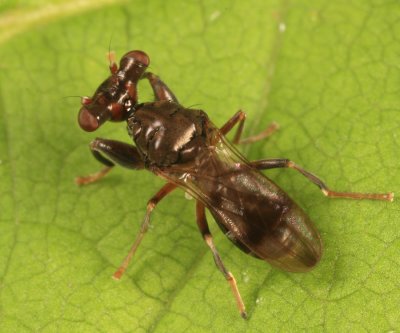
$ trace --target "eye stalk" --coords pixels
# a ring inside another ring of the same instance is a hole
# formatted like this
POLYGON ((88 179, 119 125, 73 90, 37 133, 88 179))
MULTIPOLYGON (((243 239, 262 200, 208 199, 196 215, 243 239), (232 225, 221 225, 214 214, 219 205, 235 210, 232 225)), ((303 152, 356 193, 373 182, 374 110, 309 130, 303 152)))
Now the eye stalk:
POLYGON ((83 130, 90 132, 97 130, 105 121, 123 121, 127 119, 129 111, 138 103, 137 98, 137 83, 142 77, 150 63, 148 55, 142 51, 135 50, 127 53, 121 58, 119 69, 114 62, 110 67, 111 74, 97 89, 92 98, 87 97, 83 97, 81 102, 82 106, 78 115, 78 123, 83 130))
POLYGON ((121 121, 126 119, 126 110, 125 110, 123 105, 119 103, 113 103, 108 106, 108 109, 110 113, 110 120, 113 121, 121 121))

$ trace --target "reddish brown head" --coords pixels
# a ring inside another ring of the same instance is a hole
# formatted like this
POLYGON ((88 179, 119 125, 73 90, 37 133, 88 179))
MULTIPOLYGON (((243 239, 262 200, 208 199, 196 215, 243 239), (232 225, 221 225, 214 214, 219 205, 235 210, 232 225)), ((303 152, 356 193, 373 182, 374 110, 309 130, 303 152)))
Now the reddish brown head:
POLYGON ((121 58, 119 69, 103 82, 97 89, 92 98, 83 97, 82 102, 82 106, 78 115, 78 123, 82 129, 89 132, 97 130, 102 124, 108 120, 113 121, 121 121, 126 120, 130 109, 137 104, 137 84, 140 79, 147 68, 150 62, 149 58, 145 52, 136 50, 128 52, 121 58))

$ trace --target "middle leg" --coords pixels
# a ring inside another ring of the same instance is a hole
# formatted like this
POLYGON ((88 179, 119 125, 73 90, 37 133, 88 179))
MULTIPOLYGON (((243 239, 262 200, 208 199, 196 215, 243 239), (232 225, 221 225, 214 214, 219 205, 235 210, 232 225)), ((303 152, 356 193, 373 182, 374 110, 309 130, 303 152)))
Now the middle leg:
POLYGON ((211 249, 214 259, 215 263, 217 267, 222 273, 230 285, 233 294, 236 300, 238 308, 242 317, 246 319, 247 315, 245 310, 245 306, 243 302, 239 291, 237 285, 236 281, 232 273, 228 271, 224 265, 214 244, 212 235, 209 230, 205 214, 205 208, 203 204, 199 201, 197 201, 196 206, 196 213, 197 223, 204 240, 209 248, 211 249))
POLYGON ((151 213, 159 202, 166 196, 174 190, 177 186, 171 183, 167 183, 148 201, 147 206, 146 214, 141 226, 140 231, 135 240, 128 254, 118 269, 113 276, 114 279, 119 280, 126 270, 129 263, 133 257, 144 236, 148 229, 150 224, 150 217, 151 213))
POLYGON ((239 125, 232 142, 235 144, 247 144, 262 140, 268 137, 276 131, 279 127, 277 123, 273 122, 263 131, 256 135, 241 139, 242 131, 243 133, 244 123, 246 119, 246 113, 241 110, 239 110, 236 114, 225 123, 220 129, 221 133, 225 136, 238 122, 239 125))

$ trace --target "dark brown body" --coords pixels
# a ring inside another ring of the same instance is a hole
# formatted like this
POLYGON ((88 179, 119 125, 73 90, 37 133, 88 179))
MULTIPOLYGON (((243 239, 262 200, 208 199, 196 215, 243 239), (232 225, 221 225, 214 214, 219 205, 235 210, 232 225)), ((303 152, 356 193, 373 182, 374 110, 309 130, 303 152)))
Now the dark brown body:
POLYGON ((311 269, 320 260, 322 248, 320 236, 305 213, 289 198, 287 194, 259 171, 251 167, 244 157, 225 141, 219 131, 209 120, 206 114, 200 110, 185 109, 178 104, 166 101, 147 103, 140 106, 128 120, 128 129, 147 168, 171 182, 177 184, 207 207, 220 227, 230 240, 242 250, 258 258, 266 260, 273 265, 285 270, 295 272, 303 272, 311 269))
POLYGON ((105 121, 127 121, 128 132, 136 145, 112 140, 97 138, 91 142, 90 148, 95 158, 106 166, 100 172, 84 177, 78 177, 76 181, 80 185, 92 183, 102 178, 117 164, 135 170, 146 169, 165 179, 167 183, 148 201, 146 212, 140 231, 126 258, 113 277, 118 280, 125 271, 149 226, 151 213, 159 201, 179 186, 196 199, 196 221, 204 240, 211 251, 216 265, 229 283, 242 318, 247 316, 234 276, 224 265, 215 246, 206 218, 205 209, 209 210, 219 226, 228 238, 243 251, 287 271, 302 272, 310 270, 319 262, 322 252, 321 237, 304 211, 292 201, 286 193, 259 171, 274 168, 291 168, 299 172, 320 188, 326 196, 353 199, 393 200, 393 193, 371 194, 332 191, 316 176, 287 159, 266 159, 249 162, 226 141, 225 136, 234 126, 238 126, 233 142, 237 144, 253 142, 268 137, 277 127, 272 125, 258 135, 240 140, 246 114, 240 110, 219 129, 212 124, 204 111, 184 108, 169 88, 157 75, 147 71, 150 61, 148 56, 143 51, 135 50, 127 53, 122 57, 119 66, 110 59, 110 75, 98 88, 92 98, 84 97, 78 117, 79 127, 88 132, 97 130, 105 121), (140 79, 148 79, 154 93, 155 102, 138 104, 137 85, 140 79))

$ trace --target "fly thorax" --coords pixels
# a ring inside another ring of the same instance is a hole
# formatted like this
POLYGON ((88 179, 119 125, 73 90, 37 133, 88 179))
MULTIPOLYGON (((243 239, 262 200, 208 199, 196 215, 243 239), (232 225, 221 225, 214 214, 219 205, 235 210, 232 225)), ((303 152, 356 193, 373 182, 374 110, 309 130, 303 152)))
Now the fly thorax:
POLYGON ((205 145, 205 132, 204 128, 207 117, 203 111, 197 110, 187 109, 176 103, 165 101, 156 101, 158 102, 142 104, 132 115, 128 120, 128 131, 135 143, 137 148, 147 165, 166 166, 187 162, 195 158, 199 149, 205 145))

